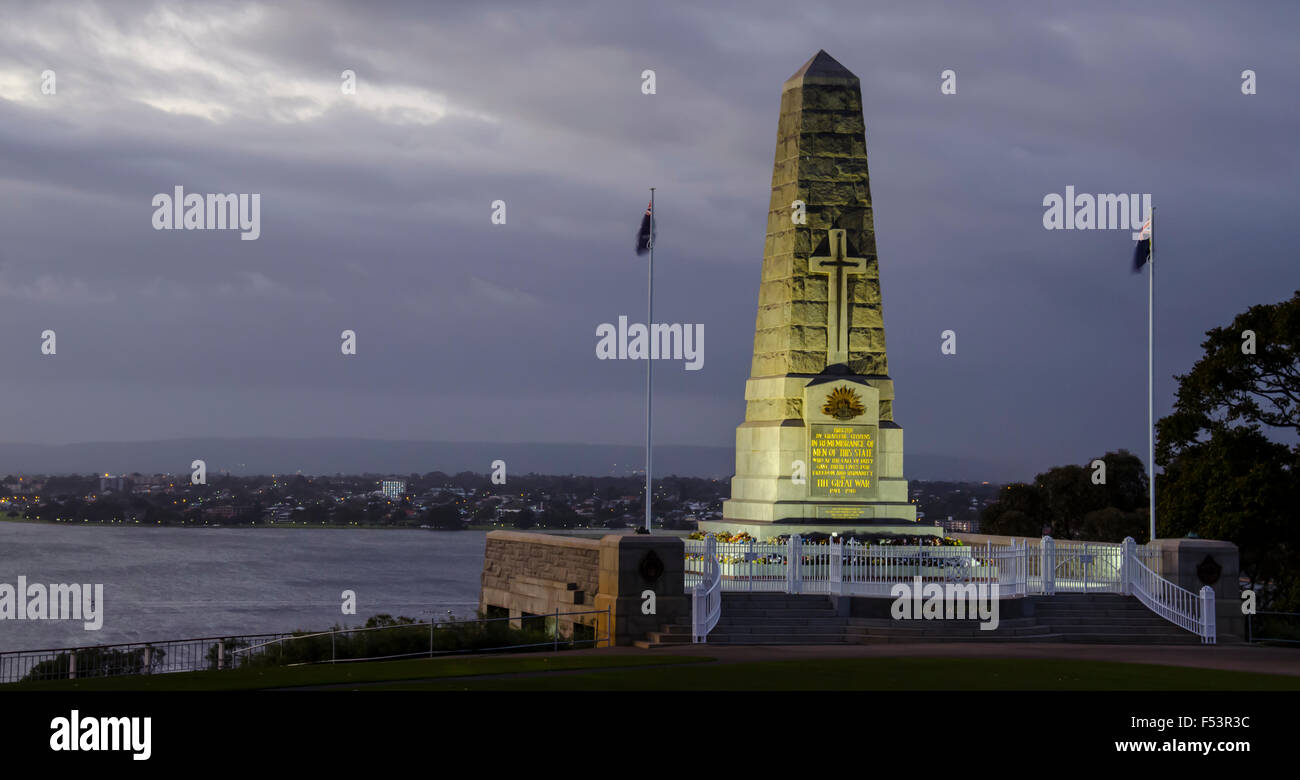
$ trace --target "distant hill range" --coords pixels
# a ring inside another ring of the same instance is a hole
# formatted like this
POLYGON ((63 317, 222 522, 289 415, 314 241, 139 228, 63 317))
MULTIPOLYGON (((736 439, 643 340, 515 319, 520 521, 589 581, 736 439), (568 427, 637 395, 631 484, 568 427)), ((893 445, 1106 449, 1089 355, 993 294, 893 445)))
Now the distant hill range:
MULTIPOLYGON (((644 469, 644 449, 635 445, 407 441, 346 438, 195 438, 139 442, 95 442, 61 445, 0 443, 0 474, 189 473, 192 460, 203 459, 210 474, 225 472, 238 475, 296 473, 317 475, 348 474, 396 474, 473 471, 487 473, 495 459, 505 460, 508 473, 573 474, 596 476, 624 476, 644 469)), ((661 445, 655 447, 655 474, 727 479, 734 472, 734 454, 731 448, 698 446, 661 445)), ((1016 479, 1008 468, 961 458, 908 453, 905 466, 909 479, 1000 482, 1016 479)))

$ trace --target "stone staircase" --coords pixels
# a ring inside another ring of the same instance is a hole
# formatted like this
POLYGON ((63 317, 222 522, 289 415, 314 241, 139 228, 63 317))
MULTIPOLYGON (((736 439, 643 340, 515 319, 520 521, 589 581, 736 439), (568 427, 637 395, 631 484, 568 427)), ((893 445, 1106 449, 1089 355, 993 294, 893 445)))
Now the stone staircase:
MULTIPOLYGON (((1033 597, 1034 620, 1049 629, 1048 641, 1120 644, 1202 644, 1198 636, 1175 625, 1151 611, 1136 598, 1114 594, 1059 594, 1049 597, 1033 597)), ((1239 640, 1232 636, 1220 635, 1216 639, 1219 644, 1232 643, 1239 640)))
MULTIPOLYGON (((1135 598, 1114 594, 1064 594, 1027 597, 1015 612, 1025 615, 1011 617, 1005 601, 997 630, 980 630, 978 620, 896 620, 886 617, 838 617, 828 596, 773 594, 723 593, 722 616, 708 638, 708 644, 723 645, 868 644, 923 642, 1054 642, 1124 644, 1200 644, 1200 638, 1155 615, 1135 598)), ((690 618, 684 618, 650 634, 636 645, 645 648, 691 644, 690 618)), ((1219 643, 1231 642, 1234 638, 1221 636, 1219 643)))
MULTIPOLYGON (((708 642, 714 644, 775 645, 812 644, 845 644, 851 641, 847 632, 849 619, 836 616, 828 597, 794 596, 777 593, 773 594, 723 593, 721 617, 718 624, 709 635, 708 642)), ((648 633, 647 640, 635 643, 640 647, 656 647, 691 643, 691 625, 688 617, 663 626, 661 631, 648 633)))

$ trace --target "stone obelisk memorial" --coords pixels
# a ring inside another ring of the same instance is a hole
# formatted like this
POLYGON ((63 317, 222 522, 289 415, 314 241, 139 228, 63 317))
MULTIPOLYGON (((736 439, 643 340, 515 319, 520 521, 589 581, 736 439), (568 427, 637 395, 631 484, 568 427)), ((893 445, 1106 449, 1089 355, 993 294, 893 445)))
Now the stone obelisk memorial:
POLYGON ((919 525, 903 474, 903 430, 894 420, 894 387, 888 370, 859 78, 821 50, 783 85, 751 373, 745 389, 746 413, 736 435, 736 467, 730 499, 723 503, 723 521, 701 523, 702 531, 746 531, 760 539, 808 532, 934 534, 940 529, 919 525))

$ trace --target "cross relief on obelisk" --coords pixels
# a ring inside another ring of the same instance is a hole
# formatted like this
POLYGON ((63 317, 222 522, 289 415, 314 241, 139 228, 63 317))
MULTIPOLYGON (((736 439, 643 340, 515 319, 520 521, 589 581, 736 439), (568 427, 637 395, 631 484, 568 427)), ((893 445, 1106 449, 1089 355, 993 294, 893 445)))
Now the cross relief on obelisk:
POLYGON ((848 281, 850 274, 866 274, 866 259, 847 257, 846 231, 842 229, 830 229, 828 233, 829 256, 809 257, 809 274, 826 274, 828 295, 827 314, 827 367, 847 362, 849 345, 850 301, 848 293, 848 281))
POLYGON ((943 528, 920 525, 903 470, 903 428, 893 419, 894 387, 888 371, 873 208, 870 191, 861 87, 857 77, 821 50, 782 85, 766 236, 764 243, 751 369, 745 388, 745 418, 736 430, 735 470, 721 519, 700 519, 699 528, 706 532, 747 533, 759 540, 809 533, 933 535, 943 528), (795 201, 804 203, 803 221, 784 206, 795 201))

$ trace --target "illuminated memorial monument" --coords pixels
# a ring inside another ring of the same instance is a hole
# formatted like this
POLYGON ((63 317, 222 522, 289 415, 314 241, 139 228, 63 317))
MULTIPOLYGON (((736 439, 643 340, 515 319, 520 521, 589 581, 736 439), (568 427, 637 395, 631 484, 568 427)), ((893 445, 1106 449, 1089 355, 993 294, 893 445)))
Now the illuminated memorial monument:
POLYGON ((703 530, 747 531, 760 539, 788 533, 864 531, 870 533, 935 534, 936 527, 918 525, 903 474, 903 429, 893 421, 894 387, 888 374, 859 79, 824 52, 819 52, 785 83, 782 96, 751 373, 745 389, 746 415, 736 434, 736 472, 721 521, 701 523, 703 530))

